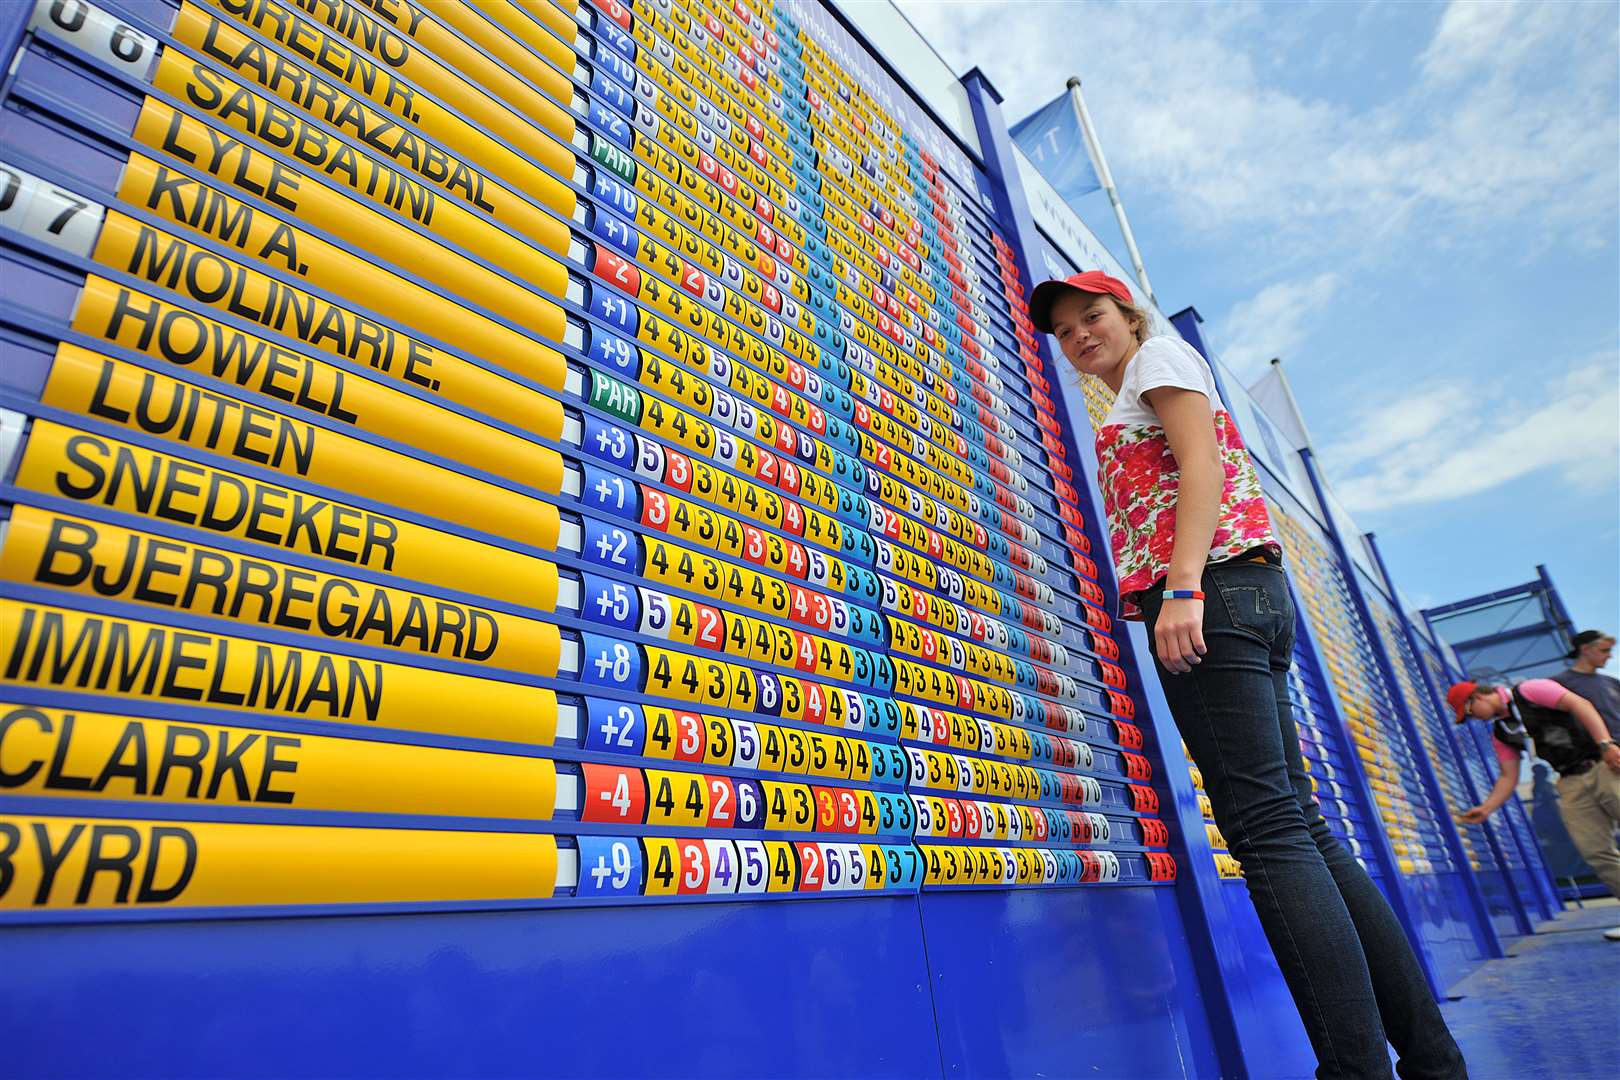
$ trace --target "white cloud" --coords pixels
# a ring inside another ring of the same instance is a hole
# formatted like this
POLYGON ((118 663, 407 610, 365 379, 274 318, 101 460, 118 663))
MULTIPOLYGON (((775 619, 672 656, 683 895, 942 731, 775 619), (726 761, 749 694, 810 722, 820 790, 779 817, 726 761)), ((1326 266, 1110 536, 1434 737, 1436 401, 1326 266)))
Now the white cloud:
MULTIPOLYGON (((1334 490, 1357 515, 1394 509, 1404 530, 1381 514, 1390 538, 1429 536, 1415 507, 1452 509, 1518 482, 1563 505, 1600 508, 1620 522, 1620 358, 1613 339, 1615 250, 1620 212, 1620 8, 1613 3, 1457 2, 1444 6, 1361 3, 1349 17, 1336 5, 895 1, 958 72, 980 65, 1005 97, 1004 113, 1014 122, 1061 92, 1066 76, 1079 75, 1116 179, 1161 290, 1175 273, 1155 268, 1155 236, 1176 235, 1160 248, 1197 254, 1203 285, 1184 268, 1176 286, 1247 298, 1206 327, 1228 364, 1243 370, 1275 354, 1300 360, 1293 368, 1334 490), (1351 285, 1374 300, 1422 310, 1375 353, 1357 353, 1344 311, 1351 285), (1551 279, 1545 306, 1526 313, 1488 307, 1530 274, 1551 279), (1609 337, 1577 337, 1605 319, 1609 337), (1568 328, 1578 344, 1549 343, 1568 328), (1604 351, 1582 356, 1594 339, 1604 351)), ((1584 564, 1615 566, 1613 526, 1578 538, 1584 564)), ((1111 229, 1101 195, 1081 207, 1092 226, 1111 229)), ((1501 548, 1522 563, 1522 544, 1504 532, 1501 548)), ((1610 573, 1594 593, 1613 596, 1610 573)), ((1452 596, 1479 589, 1456 580, 1452 596)))
POLYGON ((1377 463, 1382 455, 1393 454, 1399 459, 1416 459, 1409 449, 1431 439, 1455 439, 1460 437, 1464 426, 1473 422, 1459 416, 1459 403, 1475 401, 1477 393, 1459 383, 1432 381, 1410 389, 1394 402, 1363 407, 1348 426, 1351 434, 1340 436, 1331 443, 1327 452, 1340 471, 1364 470, 1377 463))
POLYGON ((1237 304, 1223 322, 1219 340, 1227 343, 1220 350, 1221 359, 1246 383, 1258 375, 1266 361, 1275 356, 1288 357, 1307 341, 1313 329, 1312 321, 1338 294, 1343 283, 1339 274, 1325 272, 1308 279, 1275 283, 1266 287, 1250 300, 1237 304))
POLYGON ((1439 380, 1411 387, 1398 401, 1364 409, 1348 427, 1355 433, 1321 449, 1321 458, 1340 500, 1352 511, 1375 511, 1468 498, 1531 475, 1553 473, 1578 496, 1605 500, 1620 510, 1620 353, 1609 351, 1592 356, 1539 387, 1505 383, 1483 386, 1439 380))
POLYGON ((1611 3, 1453 3, 1443 14, 1429 44, 1401 84, 1373 104, 1301 93, 1283 86, 1280 74, 1312 68, 1333 42, 1300 40, 1298 21, 1277 18, 1280 9, 1246 5, 899 2, 903 11, 959 71, 979 63, 1005 96, 1008 119, 1017 119, 1060 91, 1066 75, 1079 74, 1127 206, 1146 199, 1170 209, 1182 227, 1215 238, 1243 236, 1247 255, 1320 259, 1325 247, 1365 255, 1376 240, 1392 235, 1439 245, 1467 245, 1474 236, 1516 220, 1539 226, 1547 237, 1596 247, 1612 243, 1620 182, 1620 133, 1616 105, 1620 27, 1611 3))
POLYGON ((1537 3, 1507 3, 1470 1, 1451 3, 1444 13, 1432 39, 1419 60, 1424 75, 1437 81, 1455 81, 1483 70, 1512 70, 1560 33, 1563 13, 1548 9, 1560 6, 1537 3))

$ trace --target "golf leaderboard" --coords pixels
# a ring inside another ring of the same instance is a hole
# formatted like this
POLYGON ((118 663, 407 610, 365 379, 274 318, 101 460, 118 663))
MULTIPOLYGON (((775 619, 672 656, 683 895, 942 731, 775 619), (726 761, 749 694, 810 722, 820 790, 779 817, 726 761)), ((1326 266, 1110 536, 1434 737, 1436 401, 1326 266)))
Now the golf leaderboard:
POLYGON ((306 0, 39 0, 9 71, 0 136, 0 798, 0 908, 8 919, 183 918, 824 898, 855 904, 895 893, 1170 884, 1178 870, 1113 611, 1078 453, 1024 307, 1025 286, 985 175, 822 7, 671 0, 618 4, 306 0))
MULTIPOLYGON (((1305 1073, 1282 981, 1213 803, 1168 711, 1142 625, 1121 620, 1092 444, 1113 395, 1072 370, 1028 315, 1033 283, 1095 269, 1132 279, 1035 165, 985 71, 954 72, 889 0, 20 0, 0 4, 0 986, 10 1076, 297 1077, 1206 1077, 1305 1073)), ((1141 288, 1151 323, 1203 355, 1256 467, 1298 610, 1288 688, 1309 783, 1328 825, 1388 899, 1437 994, 1553 912, 1557 897, 1522 805, 1461 829, 1451 815, 1482 797, 1495 757, 1458 736, 1441 695, 1458 658, 1402 597, 1318 470, 1280 372, 1246 386, 1205 343, 1195 308, 1169 315, 1141 288)))

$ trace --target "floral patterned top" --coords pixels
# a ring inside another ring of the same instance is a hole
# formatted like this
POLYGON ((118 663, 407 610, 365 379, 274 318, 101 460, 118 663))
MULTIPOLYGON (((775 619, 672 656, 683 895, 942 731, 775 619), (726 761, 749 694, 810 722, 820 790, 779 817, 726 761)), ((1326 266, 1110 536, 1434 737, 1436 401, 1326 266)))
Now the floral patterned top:
POLYGON ((1163 334, 1145 341, 1127 365, 1122 386, 1095 439, 1100 485, 1108 520, 1109 539, 1119 581, 1121 617, 1130 620, 1143 619, 1138 597, 1167 574, 1173 547, 1179 468, 1156 414, 1140 399, 1143 392, 1173 386, 1200 392, 1209 400, 1225 474, 1218 524, 1207 560, 1216 563, 1263 547, 1279 558, 1282 548, 1273 533, 1259 479, 1234 422, 1221 401, 1210 368, 1203 358, 1181 339, 1163 334))

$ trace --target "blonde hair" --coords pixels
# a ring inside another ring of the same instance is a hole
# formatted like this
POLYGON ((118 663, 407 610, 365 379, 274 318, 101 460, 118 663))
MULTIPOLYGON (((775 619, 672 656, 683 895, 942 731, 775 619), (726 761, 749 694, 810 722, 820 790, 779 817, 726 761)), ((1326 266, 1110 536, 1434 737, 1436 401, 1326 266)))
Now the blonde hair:
POLYGON ((1153 334, 1151 318, 1143 308, 1133 303, 1126 303, 1113 296, 1108 295, 1128 322, 1133 319, 1137 322, 1133 333, 1138 344, 1144 343, 1153 334))

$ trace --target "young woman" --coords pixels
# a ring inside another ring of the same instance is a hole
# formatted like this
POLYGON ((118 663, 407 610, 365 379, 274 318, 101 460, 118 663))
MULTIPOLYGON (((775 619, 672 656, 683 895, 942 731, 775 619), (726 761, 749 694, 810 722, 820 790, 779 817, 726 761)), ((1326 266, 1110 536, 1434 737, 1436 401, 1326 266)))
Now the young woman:
POLYGON ((1029 305, 1036 328, 1053 334, 1077 371, 1103 379, 1117 397, 1095 442, 1124 619, 1145 619, 1154 645, 1154 661, 1173 717, 1204 777, 1216 821, 1241 865, 1255 907, 1318 1057, 1320 1078, 1391 1077, 1386 1041, 1396 1047, 1404 1079, 1465 1077, 1467 1072, 1398 921, 1365 871, 1327 829, 1303 767, 1287 682, 1295 631, 1294 605, 1257 476, 1205 361, 1178 337, 1150 335, 1149 321, 1121 281, 1096 270, 1038 286, 1029 305))

